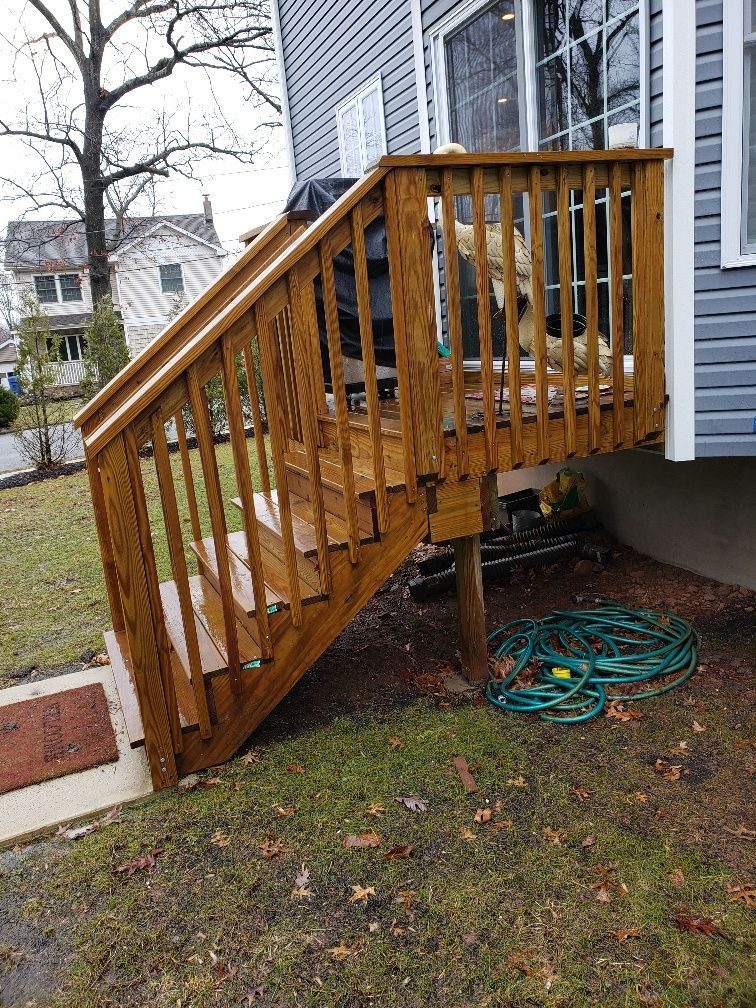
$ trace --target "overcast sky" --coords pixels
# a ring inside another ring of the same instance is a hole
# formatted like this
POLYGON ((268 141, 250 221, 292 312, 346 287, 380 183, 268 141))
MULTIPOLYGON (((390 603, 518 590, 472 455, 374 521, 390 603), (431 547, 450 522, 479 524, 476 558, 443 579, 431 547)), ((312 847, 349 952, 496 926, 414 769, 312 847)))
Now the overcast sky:
MULTIPOLYGON (((272 139, 256 157, 252 167, 229 157, 203 161, 196 169, 197 178, 189 181, 176 174, 158 184, 159 213, 183 213, 202 212, 202 193, 210 194, 217 229, 224 246, 230 250, 238 248, 238 235, 271 219, 280 211, 288 192, 289 180, 282 126, 273 132, 272 139)), ((137 93, 121 114, 135 122, 148 121, 161 106, 182 116, 188 106, 200 112, 218 102, 231 123, 253 141, 257 134, 253 128, 256 114, 244 100, 242 82, 228 75, 216 73, 211 81, 204 79, 202 71, 184 71, 158 86, 150 86, 137 93)), ((22 61, 12 59, 13 45, 26 35, 33 38, 44 31, 44 24, 26 0, 5 0, 0 11, 0 91, 3 95, 4 116, 14 106, 19 107, 34 86, 22 61)), ((36 167, 35 159, 20 142, 0 138, 0 174, 27 177, 36 167)), ((8 221, 21 215, 22 203, 10 201, 11 189, 0 186, 0 232, 4 233, 8 221)), ((65 25, 71 20, 67 0, 48 0, 65 25)), ((103 0, 103 13, 106 19, 122 9, 128 0, 103 0)), ((62 214, 34 212, 33 217, 58 217, 62 214)))

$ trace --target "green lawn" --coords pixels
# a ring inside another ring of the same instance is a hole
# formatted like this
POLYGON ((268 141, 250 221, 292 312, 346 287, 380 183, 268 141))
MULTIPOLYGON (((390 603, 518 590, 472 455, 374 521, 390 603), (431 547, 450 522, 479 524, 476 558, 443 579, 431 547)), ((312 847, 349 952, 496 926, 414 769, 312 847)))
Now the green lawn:
MULTIPOLYGON (((63 400, 54 404, 54 414, 56 422, 71 421, 84 405, 84 400, 80 398, 63 400)), ((30 407, 22 405, 19 412, 18 422, 26 427, 36 427, 36 419, 30 407)))
POLYGON ((746 1008, 756 997, 752 962, 753 914, 727 891, 748 882, 748 836, 737 837, 741 812, 731 806, 739 739, 728 718, 698 706, 681 713, 679 697, 655 700, 628 747, 626 726, 605 720, 583 732, 508 718, 489 706, 460 705, 447 710, 421 700, 390 713, 368 712, 287 734, 302 718, 295 700, 268 725, 268 738, 251 753, 205 775, 195 787, 161 794, 84 839, 51 841, 0 859, 0 1003, 105 1008, 115 1005, 199 1008, 234 1005, 440 1008, 556 1006, 610 1008, 643 1005, 746 1008), (704 782, 665 781, 653 768, 654 759, 681 740, 716 769, 704 782), (472 766, 480 793, 466 796, 451 765, 461 752, 472 766), (154 870, 137 867, 132 877, 118 869, 153 852, 154 870), (395 800, 411 795, 427 801, 427 811, 412 811, 395 800), (346 848, 344 839, 371 833, 372 848, 346 848), (708 730, 700 736, 690 728, 695 716, 708 730), (19 1001, 2 1002, 2 991, 18 991, 19 1001), (396 847, 413 847, 401 858, 388 855, 396 847), (689 933, 674 917, 694 922, 689 933))
MULTIPOLYGON (((0 562, 0 596, 3 600, 3 618, 0 622, 0 686, 9 686, 8 673, 34 664, 45 670, 75 663, 87 648, 103 649, 102 631, 111 626, 86 473, 84 472, 0 492, 0 514, 5 554, 0 562)), ((145 459, 142 464, 145 486, 154 532, 157 563, 161 580, 171 578, 153 460, 145 459)), ((218 445, 217 456, 222 487, 227 500, 236 494, 230 446, 218 445)), ((171 455, 181 515, 187 515, 179 455, 171 455)), ((198 503, 203 528, 209 533, 206 501, 198 488, 198 503)), ((229 505, 227 512, 230 529, 239 528, 239 512, 229 505)), ((255 486, 258 472, 254 448, 250 441, 250 458, 255 486)), ((201 470, 197 450, 191 452, 194 476, 201 470)), ((191 529, 186 519, 186 540, 191 538, 191 529)))

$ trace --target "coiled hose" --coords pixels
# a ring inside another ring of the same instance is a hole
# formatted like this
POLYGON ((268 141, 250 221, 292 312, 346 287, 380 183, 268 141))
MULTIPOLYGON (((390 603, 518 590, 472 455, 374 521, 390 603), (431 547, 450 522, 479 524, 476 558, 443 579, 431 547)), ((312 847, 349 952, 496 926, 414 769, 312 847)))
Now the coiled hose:
POLYGON ((686 621, 670 612, 628 607, 611 601, 603 601, 599 608, 588 610, 556 611, 541 620, 519 619, 506 624, 489 634, 488 643, 496 642, 495 660, 512 659, 512 666, 502 676, 495 666, 489 666, 488 700, 508 712, 538 714, 541 719, 557 723, 577 723, 587 721, 601 713, 607 700, 607 688, 611 689, 610 700, 640 700, 662 694, 684 683, 693 673, 697 663, 700 640, 697 633, 686 621), (515 681, 531 662, 537 667, 532 683, 514 687, 515 681))

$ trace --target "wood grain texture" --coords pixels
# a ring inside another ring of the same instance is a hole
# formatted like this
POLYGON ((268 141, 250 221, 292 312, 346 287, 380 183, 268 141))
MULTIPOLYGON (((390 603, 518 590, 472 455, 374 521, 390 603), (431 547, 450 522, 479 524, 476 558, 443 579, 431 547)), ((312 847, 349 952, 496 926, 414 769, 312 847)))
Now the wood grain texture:
POLYGON ((256 452, 261 485, 264 490, 269 491, 271 487, 263 424, 259 402, 257 380, 257 370, 252 352, 251 343, 247 341, 242 348, 245 370, 250 398, 250 403, 256 452))
MULTIPOLYGON (((470 477, 459 481, 448 479, 434 488, 434 492, 429 494, 429 524, 431 542, 444 542, 460 536, 483 531, 483 523, 480 479, 470 477)), ((485 437, 483 437, 483 466, 488 465, 485 449, 485 437)))
POLYGON ((585 165, 583 173, 583 248, 585 283, 586 316, 587 322, 586 337, 588 352, 588 375, 589 397, 588 401, 589 449, 592 453, 598 450, 600 435, 599 340, 598 317, 599 310, 598 297, 596 231, 596 207, 595 168, 591 165, 585 165))
POLYGON ((452 385, 455 427, 458 433, 457 442, 457 468, 460 475, 465 475, 468 470, 464 362, 459 274, 459 258, 457 249, 455 208, 451 172, 446 170, 441 172, 441 211, 443 236, 448 335, 451 354, 452 385))
MULTIPOLYGON (((609 202, 609 258, 610 280, 610 312, 612 336, 612 385, 615 390, 621 386, 624 373, 624 313, 623 302, 624 298, 623 285, 623 231, 621 197, 622 189, 619 165, 611 164, 609 170, 608 198, 609 202)), ((625 433, 624 428, 625 417, 621 401, 615 395, 613 420, 614 424, 614 442, 617 447, 624 442, 625 433)))
POLYGON ((105 508, 118 578, 124 618, 124 625, 144 731, 145 745, 153 786, 157 788, 174 785, 178 780, 170 724, 166 706, 146 575, 124 441, 123 436, 113 440, 97 460, 101 473, 105 508))
POLYGON ((538 418, 537 429, 539 462, 547 461, 549 457, 548 424, 548 387, 545 320, 546 310, 545 293, 542 196, 540 170, 537 166, 529 169, 529 183, 528 187, 531 236, 531 280, 533 296, 533 355, 535 363, 536 406, 538 418))
POLYGON ((482 683, 488 678, 488 667, 480 543, 480 536, 476 534, 454 539, 453 543, 456 578, 456 591, 459 616, 460 654, 463 674, 470 683, 482 683))
POLYGON ((565 168, 561 166, 558 170, 557 191, 557 229, 560 296, 562 367, 563 377, 566 446, 568 457, 574 455, 576 449, 575 434, 575 396, 574 361, 572 239, 570 204, 570 189, 565 168))
MULTIPOLYGON (((504 276, 504 303, 506 334, 506 354, 508 378, 510 425, 510 456, 513 468, 522 464, 523 458, 522 435, 522 411, 520 387, 520 356, 514 235, 514 219, 512 199, 512 181, 510 168, 503 168, 499 176, 500 215, 502 234, 502 245, 504 276)), ((503 400, 499 408, 503 413, 503 400)))
POLYGON ((174 417, 181 460, 182 469, 192 532, 195 539, 202 539, 202 534, 196 497, 196 492, 188 446, 183 412, 179 409, 174 417))
POLYGON ((87 472, 90 488, 95 524, 103 567, 104 579, 110 608, 113 631, 120 634, 124 629, 124 619, 121 604, 118 582, 118 577, 110 539, 108 535, 107 518, 100 473, 94 459, 87 458, 87 472))
POLYGON ((476 273, 477 312, 484 422, 484 439, 487 464, 491 472, 497 468, 495 400, 493 369, 493 350, 487 241, 482 168, 475 167, 471 172, 471 186, 476 273))

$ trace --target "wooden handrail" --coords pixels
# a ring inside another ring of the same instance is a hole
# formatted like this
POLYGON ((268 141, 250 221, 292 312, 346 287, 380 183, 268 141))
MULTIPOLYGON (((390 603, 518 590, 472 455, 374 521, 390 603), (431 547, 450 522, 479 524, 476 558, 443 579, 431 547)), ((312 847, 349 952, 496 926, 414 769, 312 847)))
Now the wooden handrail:
POLYGON ((505 152, 432 154, 384 155, 378 162, 378 168, 410 168, 489 167, 578 164, 590 163, 639 162, 671 159, 674 151, 669 148, 617 148, 619 149, 571 151, 505 152))

